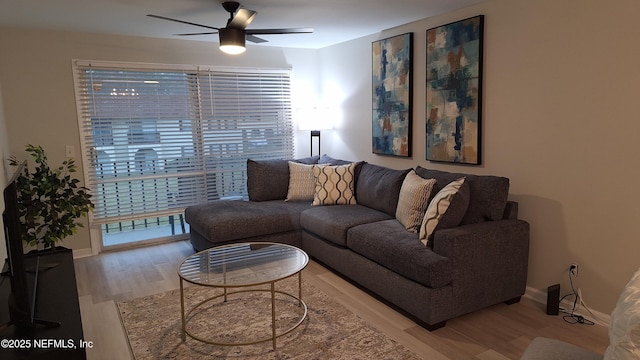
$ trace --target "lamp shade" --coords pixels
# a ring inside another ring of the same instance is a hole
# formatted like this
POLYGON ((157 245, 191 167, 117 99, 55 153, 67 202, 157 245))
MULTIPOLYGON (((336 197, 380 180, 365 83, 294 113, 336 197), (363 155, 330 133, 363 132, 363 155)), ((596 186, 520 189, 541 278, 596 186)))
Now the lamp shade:
POLYGON ((299 118, 298 121, 298 126, 300 130, 327 130, 333 128, 333 120, 331 117, 330 112, 326 109, 315 107, 311 108, 305 108, 301 109, 298 113, 299 118))
POLYGON ((245 33, 243 29, 227 28, 221 28, 219 31, 220 47, 221 51, 233 55, 242 53, 246 50, 245 45, 245 33))

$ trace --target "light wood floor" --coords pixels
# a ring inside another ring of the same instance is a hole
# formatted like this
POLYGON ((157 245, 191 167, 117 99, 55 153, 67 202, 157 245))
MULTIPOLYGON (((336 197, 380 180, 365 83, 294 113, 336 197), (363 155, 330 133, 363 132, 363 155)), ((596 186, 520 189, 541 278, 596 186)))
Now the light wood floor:
MULTIPOLYGON (((607 329, 601 326, 573 325, 564 322, 561 316, 547 316, 543 305, 525 298, 519 303, 509 306, 501 304, 448 321, 446 327, 430 332, 376 300, 312 260, 303 273, 304 279, 326 293, 375 327, 425 359, 436 360, 443 359, 460 360, 469 359, 492 360, 518 359, 533 337, 542 336, 564 340, 600 353, 604 352, 608 343, 607 329)), ((95 256, 75 260, 78 288, 85 339, 94 343, 94 348, 87 350, 88 359, 131 359, 130 351, 115 305, 117 301, 168 291, 179 287, 177 267, 182 260, 193 252, 188 240, 161 245, 106 253, 95 256)))

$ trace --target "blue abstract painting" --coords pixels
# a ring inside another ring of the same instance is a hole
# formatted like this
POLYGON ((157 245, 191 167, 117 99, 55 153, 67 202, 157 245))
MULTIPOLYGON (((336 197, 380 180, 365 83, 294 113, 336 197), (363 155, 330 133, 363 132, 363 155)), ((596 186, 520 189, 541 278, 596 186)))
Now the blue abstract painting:
POLYGON ((378 41, 372 42, 372 104, 373 108, 372 125, 372 152, 376 154, 408 157, 411 156, 412 103, 412 78, 413 32, 378 41))
POLYGON ((480 148, 481 130, 481 106, 483 43, 483 32, 484 16, 478 16, 427 30, 426 99, 426 160, 480 165, 481 159, 480 148))

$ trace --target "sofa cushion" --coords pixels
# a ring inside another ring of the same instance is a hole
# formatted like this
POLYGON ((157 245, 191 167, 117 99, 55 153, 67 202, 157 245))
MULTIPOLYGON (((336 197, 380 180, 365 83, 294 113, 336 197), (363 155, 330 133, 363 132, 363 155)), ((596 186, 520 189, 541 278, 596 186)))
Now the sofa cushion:
POLYGON ((395 216, 399 195, 404 178, 411 169, 403 170, 396 170, 371 164, 365 163, 361 167, 356 183, 356 197, 359 204, 384 212, 392 216, 395 216))
POLYGON ((312 170, 315 181, 315 192, 313 196, 313 205, 351 205, 356 204, 356 198, 354 192, 355 170, 356 163, 341 165, 314 165, 312 170))
POLYGON ((286 202, 279 200, 257 202, 243 201, 219 200, 204 204, 188 207, 185 211, 185 219, 190 227, 212 242, 218 243, 247 238, 296 230, 300 230, 300 211, 311 207, 310 202, 286 202))
POLYGON ((285 201, 309 201, 313 200, 315 189, 315 181, 313 171, 313 165, 303 164, 290 161, 288 162, 289 172, 289 182, 287 196, 285 201))
POLYGON ((460 224, 470 224, 484 221, 497 220, 502 219, 508 196, 509 188, 509 179, 504 177, 491 176, 485 175, 476 175, 457 173, 453 173, 442 171, 423 168, 419 166, 416 169, 416 173, 424 178, 432 178, 436 179, 437 184, 434 190, 436 193, 449 183, 462 177, 466 178, 465 182, 469 182, 469 206, 460 224))
POLYGON ((610 344, 605 353, 604 360, 614 360, 640 359, 640 269, 638 269, 626 285, 611 315, 609 330, 609 336, 610 344))
POLYGON ((435 179, 425 179, 417 175, 412 169, 406 176, 403 182, 399 196, 398 204, 395 215, 397 219, 405 228, 408 232, 418 233, 422 223, 426 209, 429 204, 429 200, 433 186, 435 185, 435 179))
POLYGON ((445 286, 452 281, 453 271, 451 261, 447 258, 435 253, 429 248, 423 246, 420 242, 417 234, 407 232, 402 224, 393 219, 355 226, 348 230, 347 245, 351 250, 403 276, 426 286, 434 288, 445 286))
POLYGON ((393 218, 387 214, 361 205, 336 205, 334 206, 315 206, 302 212, 300 216, 300 223, 304 230, 314 234, 338 245, 346 247, 347 232, 351 227, 363 224, 393 218))
POLYGON ((420 240, 426 245, 432 240, 434 232, 439 229, 455 227, 459 225, 467 210, 469 202, 469 187, 464 177, 451 182, 438 192, 429 203, 420 228, 420 240))
MULTIPOLYGON (((249 200, 254 201, 259 201, 278 200, 285 199, 287 195, 289 182, 289 175, 288 160, 257 160, 247 159, 247 189, 249 200)), ((306 164, 315 164, 319 160, 319 156, 313 156, 308 158, 294 159, 295 162, 306 164)))

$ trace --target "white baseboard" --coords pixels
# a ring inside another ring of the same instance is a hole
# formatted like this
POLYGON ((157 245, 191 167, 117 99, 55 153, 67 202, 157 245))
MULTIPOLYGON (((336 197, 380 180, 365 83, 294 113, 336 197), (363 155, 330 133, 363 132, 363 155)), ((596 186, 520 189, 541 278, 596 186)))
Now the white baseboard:
POLYGON ((86 248, 82 249, 76 249, 72 250, 73 252, 73 257, 74 259, 88 257, 93 255, 92 249, 90 248, 86 248))
MULTIPOLYGON (((608 327, 610 322, 610 314, 605 314, 591 309, 591 313, 583 306, 579 306, 577 309, 576 314, 582 315, 585 318, 593 321, 597 324, 603 326, 608 327)), ((524 296, 525 297, 542 304, 546 305, 547 301, 547 292, 527 286, 524 296)), ((565 300, 563 300, 560 305, 561 307, 566 308, 573 308, 573 302, 565 300)))

